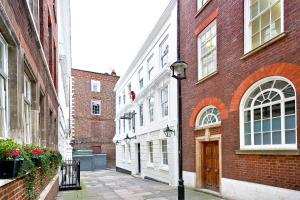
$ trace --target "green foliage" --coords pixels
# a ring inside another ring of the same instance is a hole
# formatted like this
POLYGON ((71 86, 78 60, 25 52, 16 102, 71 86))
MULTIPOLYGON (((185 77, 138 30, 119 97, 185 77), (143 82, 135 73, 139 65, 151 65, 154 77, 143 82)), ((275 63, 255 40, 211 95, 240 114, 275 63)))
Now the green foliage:
POLYGON ((0 160, 7 160, 18 159, 23 161, 22 167, 21 167, 19 172, 19 176, 24 176, 26 184, 27 192, 30 199, 37 199, 36 189, 35 186, 37 183, 37 181, 40 181, 40 184, 44 184, 45 181, 52 175, 56 173, 58 168, 62 162, 62 157, 59 151, 50 149, 45 147, 42 147, 34 145, 28 145, 22 146, 10 139, 4 140, 0 139, 0 160), (39 169, 42 177, 38 180, 36 175, 39 169), (41 165, 37 167, 33 161, 35 159, 41 165))

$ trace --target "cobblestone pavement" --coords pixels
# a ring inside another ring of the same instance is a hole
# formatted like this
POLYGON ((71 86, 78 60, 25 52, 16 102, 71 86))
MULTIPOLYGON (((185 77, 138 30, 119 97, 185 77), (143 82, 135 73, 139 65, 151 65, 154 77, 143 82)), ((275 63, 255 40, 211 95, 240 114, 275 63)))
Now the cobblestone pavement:
MULTIPOLYGON (((83 189, 79 191, 73 191, 59 192, 56 200, 177 200, 177 191, 175 187, 171 187, 165 184, 139 178, 129 175, 119 173, 114 170, 100 170, 102 171, 88 172, 82 172, 81 177, 83 189)), ((203 193, 186 189, 186 200, 221 200, 220 198, 203 193)))

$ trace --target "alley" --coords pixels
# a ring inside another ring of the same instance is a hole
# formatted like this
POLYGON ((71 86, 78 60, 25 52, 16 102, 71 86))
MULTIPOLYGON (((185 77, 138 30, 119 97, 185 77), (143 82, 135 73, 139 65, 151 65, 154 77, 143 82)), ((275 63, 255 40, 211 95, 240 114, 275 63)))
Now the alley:
MULTIPOLYGON (((128 200, 177 200, 177 193, 176 188, 173 188, 165 184, 139 178, 133 176, 120 173, 116 172, 113 170, 100 170, 102 171, 90 172, 82 172, 81 176, 81 180, 83 188, 81 191, 74 191, 60 192, 58 195, 57 200, 123 200, 121 199, 128 200)), ((186 190, 186 200, 221 200, 220 198, 206 194, 190 190, 186 190)))

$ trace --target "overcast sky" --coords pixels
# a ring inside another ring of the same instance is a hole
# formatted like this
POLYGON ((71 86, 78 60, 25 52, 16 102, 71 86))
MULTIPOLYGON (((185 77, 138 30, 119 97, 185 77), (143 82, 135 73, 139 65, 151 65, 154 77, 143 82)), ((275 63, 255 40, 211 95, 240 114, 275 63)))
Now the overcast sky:
POLYGON ((170 0, 71 0, 72 32, 72 56, 74 68, 98 72, 111 72, 112 69, 115 69, 118 75, 123 75, 130 64, 167 5, 170 0))

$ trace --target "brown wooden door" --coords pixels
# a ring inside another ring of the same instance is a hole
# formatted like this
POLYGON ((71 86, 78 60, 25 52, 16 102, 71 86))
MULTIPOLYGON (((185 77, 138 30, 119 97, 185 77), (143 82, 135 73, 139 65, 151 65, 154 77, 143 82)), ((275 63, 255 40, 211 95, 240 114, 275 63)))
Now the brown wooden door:
POLYGON ((219 181, 220 183, 219 176, 219 148, 218 141, 214 141, 212 142, 207 142, 203 143, 203 147, 202 151, 203 159, 202 161, 203 165, 202 170, 203 184, 204 188, 211 189, 209 190, 219 191, 219 181))

